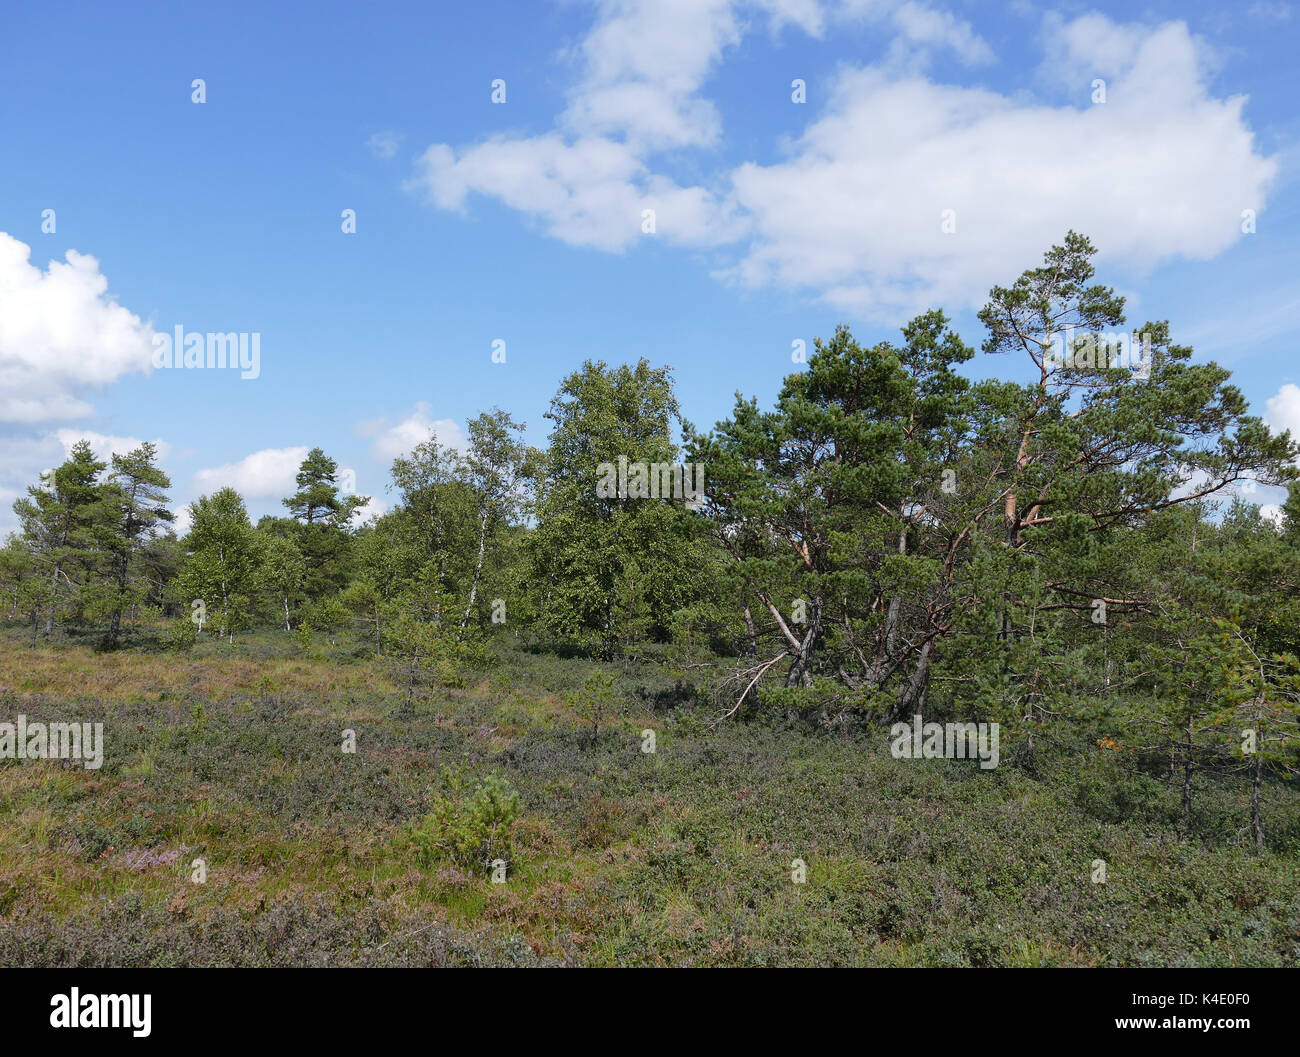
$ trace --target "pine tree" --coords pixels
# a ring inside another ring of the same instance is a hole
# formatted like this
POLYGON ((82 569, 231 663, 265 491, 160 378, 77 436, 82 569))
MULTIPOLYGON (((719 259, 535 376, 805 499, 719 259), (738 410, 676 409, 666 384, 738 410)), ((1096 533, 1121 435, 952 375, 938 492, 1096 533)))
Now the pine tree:
POLYGON ((108 616, 109 624, 106 639, 109 648, 115 647, 120 641, 122 618, 146 597, 149 586, 147 581, 136 580, 135 574, 162 527, 169 525, 174 519, 166 492, 172 486, 169 477, 156 465, 157 453, 155 444, 147 442, 125 455, 113 455, 105 500, 102 509, 105 515, 99 527, 101 543, 106 553, 105 569, 96 591, 95 609, 108 616))
POLYGON ((82 440, 74 444, 65 463, 43 476, 39 485, 29 487, 27 496, 14 502, 14 509, 20 520, 22 537, 33 560, 45 567, 48 580, 40 594, 45 613, 44 628, 46 636, 52 632, 61 599, 68 608, 76 605, 86 575, 92 571, 94 560, 94 527, 105 498, 99 479, 107 464, 96 459, 88 442, 82 440))
POLYGON ((828 343, 817 340, 806 370, 789 375, 770 414, 739 396, 733 414, 708 437, 695 436, 689 455, 708 466, 708 513, 719 546, 731 558, 731 582, 741 601, 752 655, 758 637, 774 639, 743 674, 762 676, 788 657, 782 676, 787 688, 812 688, 815 672, 825 672, 887 718, 920 705, 936 642, 948 623, 960 522, 970 514, 961 495, 944 493, 944 470, 956 465, 956 452, 963 435, 967 384, 953 368, 972 355, 940 313, 927 313, 904 328, 903 343, 862 347, 843 326, 828 343))
POLYGON ((295 539, 305 561, 304 591, 310 599, 319 600, 342 587, 346 581, 350 521, 354 513, 368 502, 368 497, 342 494, 339 487, 337 463, 318 448, 313 448, 303 461, 296 476, 297 492, 282 501, 299 524, 295 539))

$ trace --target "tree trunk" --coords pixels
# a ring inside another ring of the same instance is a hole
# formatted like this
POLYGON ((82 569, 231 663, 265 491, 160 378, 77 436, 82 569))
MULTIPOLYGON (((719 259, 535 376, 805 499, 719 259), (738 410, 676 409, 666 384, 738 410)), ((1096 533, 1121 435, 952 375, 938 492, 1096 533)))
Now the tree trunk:
MULTIPOLYGON (((888 603, 884 632, 884 659, 886 663, 894 657, 897 644, 897 630, 901 601, 901 597, 896 591, 888 603)), ((907 531, 905 526, 899 534, 897 551, 899 555, 906 555, 907 531)), ((900 517, 906 518, 906 505, 900 511, 900 517)))
POLYGON ((117 571, 117 580, 119 595, 110 623, 109 642, 111 646, 116 647, 120 633, 123 597, 125 596, 129 572, 130 552, 134 535, 134 519, 140 484, 134 483, 129 496, 125 519, 122 526, 123 548, 117 571))
POLYGON ((109 639, 111 645, 116 646, 120 632, 122 608, 122 598, 125 593, 127 581, 128 561, 125 552, 119 563, 117 579, 118 593, 117 605, 111 617, 109 639))
POLYGON ((928 687, 930 656, 932 648, 932 642, 927 640, 922 647, 918 656, 915 669, 901 692, 898 702, 891 714, 886 717, 886 722, 891 722, 904 716, 919 714, 923 707, 925 694, 928 687))
POLYGON ((51 597, 49 610, 45 626, 45 634, 48 636, 52 634, 53 623, 57 601, 57 586, 61 570, 61 561, 56 561, 51 586, 51 597))
POLYGON ((786 687, 799 686, 809 687, 813 684, 812 671, 813 659, 816 645, 821 636, 822 616, 822 600, 819 598, 812 601, 808 628, 801 642, 794 661, 787 676, 786 687))
POLYGON ((1186 751, 1185 759, 1182 798, 1182 805, 1185 817, 1190 823, 1192 798, 1192 777, 1194 765, 1193 756, 1193 730, 1192 721, 1189 717, 1187 728, 1186 751))
POLYGON ((480 535, 476 565, 468 604, 461 625, 462 630, 467 626, 474 607, 477 589, 480 579, 484 559, 487 518, 486 510, 481 514, 480 525, 480 535))

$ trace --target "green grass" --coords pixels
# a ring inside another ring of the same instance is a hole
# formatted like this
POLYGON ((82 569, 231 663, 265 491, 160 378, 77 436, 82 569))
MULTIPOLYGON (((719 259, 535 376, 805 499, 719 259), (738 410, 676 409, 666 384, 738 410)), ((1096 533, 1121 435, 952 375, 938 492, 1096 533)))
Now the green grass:
POLYGON ((886 731, 855 737, 807 730, 784 722, 718 723, 663 667, 647 662, 619 674, 625 697, 595 743, 566 702, 598 664, 503 646, 500 665, 457 689, 425 687, 410 712, 397 675, 358 644, 306 651, 271 633, 233 649, 208 643, 189 654, 99 653, 75 644, 29 651, 21 634, 0 640, 0 716, 105 722, 107 751, 101 771, 49 761, 0 761, 0 965, 508 964, 678 965, 1300 965, 1300 795, 1273 787, 1265 808, 1274 842, 1264 856, 1250 852, 1241 788, 1198 784, 1198 829, 1190 836, 1178 818, 1178 790, 1083 739, 1072 752, 982 772, 974 762, 891 759, 886 731), (519 794, 520 816, 509 826, 507 883, 492 884, 487 865, 430 852, 419 828, 437 802, 443 768, 460 778, 466 796, 493 774, 519 794), (657 730, 657 753, 641 753, 641 730, 657 730), (340 751, 344 728, 357 731, 356 755, 340 751), (1107 861, 1108 883, 1091 883, 1094 859, 1107 861), (807 883, 791 881, 794 859, 807 863, 807 883), (191 863, 206 860, 206 883, 191 881, 191 863))

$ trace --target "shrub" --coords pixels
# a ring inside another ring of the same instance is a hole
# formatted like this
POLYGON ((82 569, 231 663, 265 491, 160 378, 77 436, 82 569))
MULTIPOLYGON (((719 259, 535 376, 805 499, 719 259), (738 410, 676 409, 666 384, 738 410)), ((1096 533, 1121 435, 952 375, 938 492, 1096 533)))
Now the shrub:
POLYGON ((491 774, 468 794, 460 776, 445 767, 441 774, 440 789, 434 796, 431 810, 413 829, 411 836, 416 849, 416 859, 423 866, 431 866, 440 858, 447 858, 460 865, 489 864, 498 859, 509 862, 511 852, 509 829, 520 813, 520 798, 505 778, 491 774))
POLYGON ((570 696, 570 702, 578 716, 591 727, 591 739, 593 743, 598 739, 600 724, 605 715, 615 710, 618 690, 616 677, 600 671, 590 675, 579 692, 570 696))
POLYGON ((179 650, 189 650, 196 644, 198 636, 197 628, 187 615, 186 617, 171 624, 166 640, 169 647, 179 650))

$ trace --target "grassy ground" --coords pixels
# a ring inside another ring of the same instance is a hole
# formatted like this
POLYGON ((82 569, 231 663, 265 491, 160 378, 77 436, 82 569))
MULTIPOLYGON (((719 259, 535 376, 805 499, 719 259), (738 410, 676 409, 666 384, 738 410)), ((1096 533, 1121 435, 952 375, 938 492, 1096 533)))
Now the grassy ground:
POLYGON ((823 965, 1300 965, 1300 797, 1275 788, 1266 806, 1274 845, 1261 857, 1246 846, 1244 789, 1198 788, 1198 836, 1181 835, 1176 789, 1128 770, 1121 756, 1082 740, 1073 753, 985 772, 967 761, 893 760, 885 732, 857 739, 775 723, 713 724, 702 705, 673 707, 673 683, 659 668, 637 667, 622 679, 620 709, 594 740, 566 701, 596 665, 505 648, 500 666, 456 689, 428 687, 409 712, 395 672, 357 645, 308 653, 272 634, 233 649, 207 643, 188 654, 131 652, 103 655, 77 644, 32 650, 19 632, 0 638, 0 719, 103 721, 107 745, 102 770, 49 761, 0 761, 0 965, 346 964, 823 965), (492 884, 486 863, 447 849, 453 833, 475 835, 475 790, 493 775, 519 795, 519 816, 484 846, 510 860, 505 884, 492 884), (1108 883, 1091 882, 1095 859, 1107 861, 1108 883), (644 728, 656 730, 656 752, 641 751, 644 728), (806 884, 792 882, 793 860, 807 863, 806 884), (341 751, 344 729, 356 731, 357 752, 341 751), (206 860, 205 883, 191 880, 196 858, 206 860))

